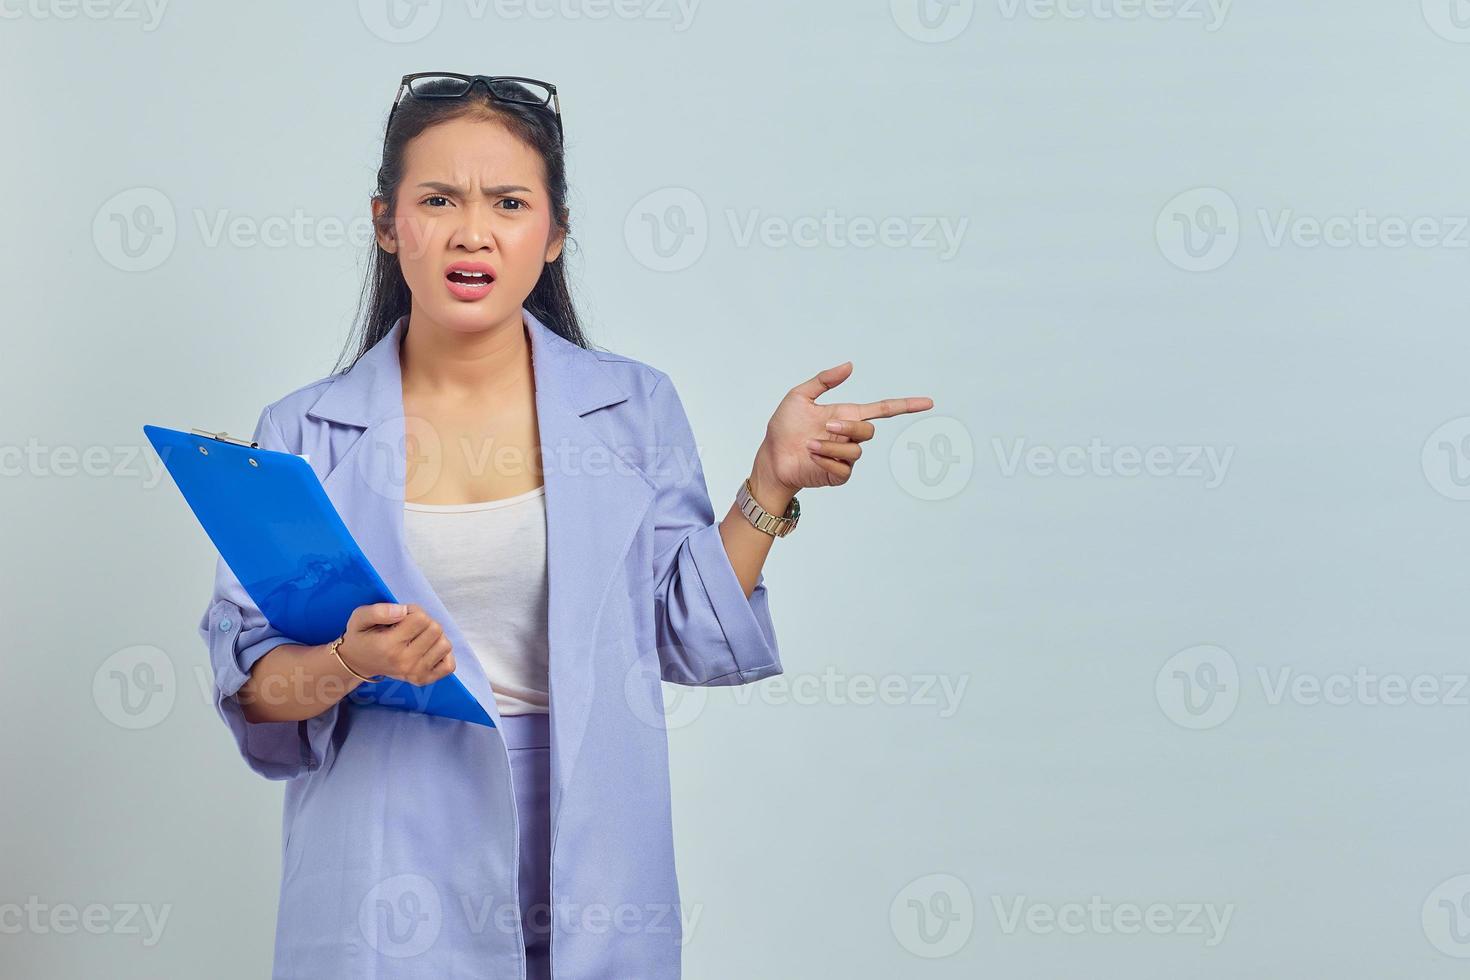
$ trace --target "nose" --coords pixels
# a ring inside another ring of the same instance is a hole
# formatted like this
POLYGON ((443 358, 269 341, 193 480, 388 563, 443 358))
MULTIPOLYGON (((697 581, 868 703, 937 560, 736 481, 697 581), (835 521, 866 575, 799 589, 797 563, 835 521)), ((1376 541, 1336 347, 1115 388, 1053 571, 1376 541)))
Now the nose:
POLYGON ((450 242, 450 247, 461 246, 470 251, 476 251, 487 248, 493 251, 495 247, 491 217, 488 207, 478 203, 466 205, 461 211, 461 217, 450 242))

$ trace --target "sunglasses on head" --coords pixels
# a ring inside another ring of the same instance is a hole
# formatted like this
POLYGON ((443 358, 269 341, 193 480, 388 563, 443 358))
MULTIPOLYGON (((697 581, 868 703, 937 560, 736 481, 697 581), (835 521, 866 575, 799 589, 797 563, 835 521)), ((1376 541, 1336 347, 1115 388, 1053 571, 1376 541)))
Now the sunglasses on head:
POLYGON ((540 80, 516 76, 469 75, 446 72, 420 72, 403 76, 389 116, 388 128, 399 105, 408 96, 418 99, 461 98, 468 94, 476 84, 482 84, 491 97, 497 101, 552 109, 559 142, 563 142, 563 130, 556 85, 540 80))

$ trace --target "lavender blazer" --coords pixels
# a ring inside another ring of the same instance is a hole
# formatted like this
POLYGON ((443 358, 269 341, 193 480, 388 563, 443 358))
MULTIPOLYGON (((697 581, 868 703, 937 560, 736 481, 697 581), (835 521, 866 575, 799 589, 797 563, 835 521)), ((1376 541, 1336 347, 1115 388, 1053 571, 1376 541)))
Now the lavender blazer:
MULTIPOLYGON (((635 359, 572 345, 523 309, 530 338, 546 492, 551 710, 553 967, 556 980, 673 980, 680 976, 681 920, 673 850, 661 681, 693 686, 747 684, 783 671, 762 578, 746 598, 722 545, 689 422, 669 376, 635 359)), ((199 628, 211 658, 219 711, 250 770, 285 782, 281 879, 272 976, 322 980, 525 977, 517 888, 518 820, 506 747, 498 729, 347 701, 303 722, 246 723, 236 695, 254 663, 287 638, 270 626, 222 560, 199 628)), ((349 370, 296 389, 263 409, 253 437, 263 448, 305 454, 350 531, 399 601, 418 603, 443 626, 454 647, 457 675, 498 725, 499 711, 482 666, 404 545, 405 433, 433 439, 433 433, 403 414, 399 351, 407 316, 349 370)))

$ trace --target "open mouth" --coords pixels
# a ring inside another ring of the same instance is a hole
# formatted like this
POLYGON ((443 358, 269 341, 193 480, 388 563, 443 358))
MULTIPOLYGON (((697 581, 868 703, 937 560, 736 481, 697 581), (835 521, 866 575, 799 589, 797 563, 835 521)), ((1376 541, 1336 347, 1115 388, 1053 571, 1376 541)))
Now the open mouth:
POLYGON ((493 276, 487 273, 479 272, 469 272, 455 269, 447 274, 447 279, 451 282, 464 285, 489 285, 493 280, 493 276))

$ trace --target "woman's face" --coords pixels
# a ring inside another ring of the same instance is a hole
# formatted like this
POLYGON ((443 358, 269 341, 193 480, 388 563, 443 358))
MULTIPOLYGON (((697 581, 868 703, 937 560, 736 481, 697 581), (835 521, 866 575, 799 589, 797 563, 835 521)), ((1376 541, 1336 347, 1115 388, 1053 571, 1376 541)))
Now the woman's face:
MULTIPOLYGON (((559 256, 564 238, 553 219, 539 155, 498 122, 459 118, 431 126, 407 144, 404 175, 397 191, 392 232, 377 231, 379 246, 396 254, 413 299, 413 317, 425 317, 444 328, 465 332, 479 331, 516 318, 546 264, 559 256)), ((383 202, 373 201, 375 218, 387 211, 383 202)))

